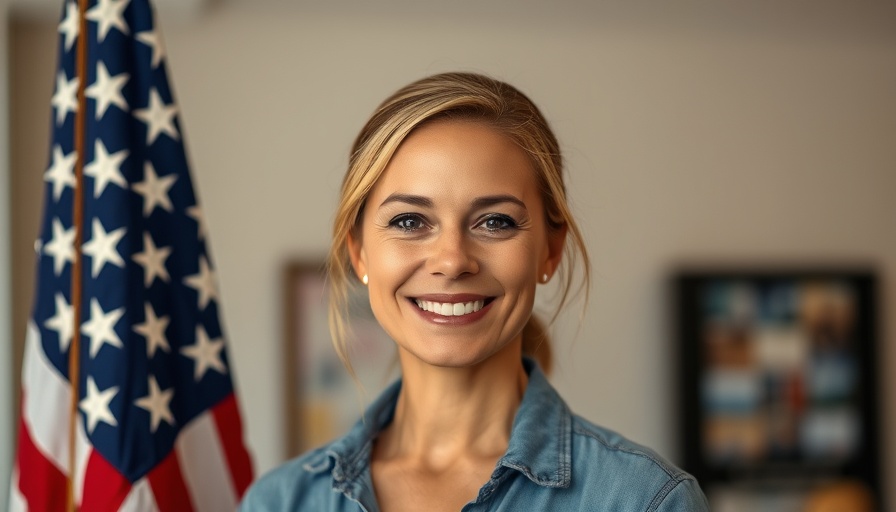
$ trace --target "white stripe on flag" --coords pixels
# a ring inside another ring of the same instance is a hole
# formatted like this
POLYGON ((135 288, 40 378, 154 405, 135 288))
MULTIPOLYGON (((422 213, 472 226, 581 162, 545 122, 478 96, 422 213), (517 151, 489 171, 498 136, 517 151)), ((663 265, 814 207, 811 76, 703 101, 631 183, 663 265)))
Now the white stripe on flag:
POLYGON ((120 507, 119 512, 159 512, 153 494, 147 478, 143 478, 134 483, 127 497, 120 507))
POLYGON ((83 496, 84 484, 88 462, 93 449, 86 437, 82 421, 76 421, 75 452, 76 459, 75 466, 74 483, 73 481, 75 503, 80 506, 83 496))
POLYGON ((49 361, 42 350, 39 330, 32 320, 28 322, 23 373, 23 390, 25 405, 23 418, 32 437, 34 443, 63 474, 67 474, 69 452, 68 441, 68 429, 70 414, 70 389, 68 383, 49 361))
POLYGON ((182 430, 176 444, 177 455, 184 478, 197 512, 235 510, 237 501, 232 480, 228 470, 229 466, 225 458, 216 426, 211 412, 208 411, 196 418, 182 430))
POLYGON ((13 468, 11 479, 9 502, 9 512, 27 512, 27 504, 24 497, 19 490, 19 481, 17 468, 13 468))

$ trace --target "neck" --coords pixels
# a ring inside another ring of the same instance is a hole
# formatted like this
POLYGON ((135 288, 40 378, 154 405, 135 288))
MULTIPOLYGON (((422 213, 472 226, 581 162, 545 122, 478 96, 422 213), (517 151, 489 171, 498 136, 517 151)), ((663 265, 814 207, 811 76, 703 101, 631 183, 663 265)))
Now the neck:
POLYGON ((514 343, 477 365, 458 368, 437 367, 423 362, 410 354, 400 353, 403 381, 392 423, 383 431, 377 441, 377 455, 388 459, 397 458, 408 459, 433 468, 451 464, 459 458, 470 456, 496 458, 501 456, 506 450, 514 417, 522 399, 528 378, 521 363, 520 343, 514 343))

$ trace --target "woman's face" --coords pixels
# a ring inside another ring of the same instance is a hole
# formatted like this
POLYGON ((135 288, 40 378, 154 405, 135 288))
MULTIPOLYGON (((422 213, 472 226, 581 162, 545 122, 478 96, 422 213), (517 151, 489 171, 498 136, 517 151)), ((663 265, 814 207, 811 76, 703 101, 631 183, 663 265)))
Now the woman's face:
POLYGON ((406 138, 367 198, 359 230, 350 237, 350 251, 357 274, 368 276, 370 302, 376 318, 398 345, 400 351, 433 365, 456 367, 474 365, 520 341, 520 334, 532 311, 537 281, 544 274, 551 275, 559 262, 565 233, 547 230, 543 203, 532 166, 525 152, 495 128, 477 121, 436 121, 419 127, 406 138))

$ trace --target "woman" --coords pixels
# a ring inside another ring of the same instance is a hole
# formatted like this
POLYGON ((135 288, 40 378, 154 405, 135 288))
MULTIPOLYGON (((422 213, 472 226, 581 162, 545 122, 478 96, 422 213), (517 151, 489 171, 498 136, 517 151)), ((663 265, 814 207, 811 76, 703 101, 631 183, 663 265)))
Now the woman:
POLYGON ((578 257, 583 263, 586 284, 590 272, 583 240, 566 203, 559 146, 542 115, 528 98, 507 84, 476 74, 452 73, 427 77, 398 91, 378 108, 355 142, 341 192, 329 262, 331 289, 331 325, 335 346, 349 369, 343 320, 348 282, 356 276, 368 289, 372 312, 397 345, 402 379, 384 392, 347 436, 277 468, 253 486, 243 504, 243 510, 358 510, 375 511, 540 510, 675 511, 708 510, 696 480, 649 450, 571 414, 539 368, 551 365, 547 336, 532 315, 536 287, 559 275, 562 280, 561 308, 574 282, 570 267, 578 257))

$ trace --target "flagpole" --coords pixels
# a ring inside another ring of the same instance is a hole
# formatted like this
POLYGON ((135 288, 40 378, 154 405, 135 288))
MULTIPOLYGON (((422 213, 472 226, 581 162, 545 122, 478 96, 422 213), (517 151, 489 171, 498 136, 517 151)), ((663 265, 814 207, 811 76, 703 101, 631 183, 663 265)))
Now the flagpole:
POLYGON ((71 391, 68 440, 69 448, 68 475, 66 487, 68 512, 75 512, 74 480, 77 455, 76 450, 76 431, 78 418, 80 371, 80 326, 82 311, 82 280, 83 258, 81 249, 83 240, 83 176, 87 109, 85 92, 87 79, 87 55, 88 45, 86 11, 90 0, 78 0, 79 14, 79 35, 77 39, 76 72, 78 79, 78 87, 77 92, 78 106, 74 121, 74 149, 76 154, 73 211, 73 225, 75 229, 74 243, 75 247, 72 270, 71 293, 71 301, 73 308, 74 330, 69 352, 69 376, 71 391))

